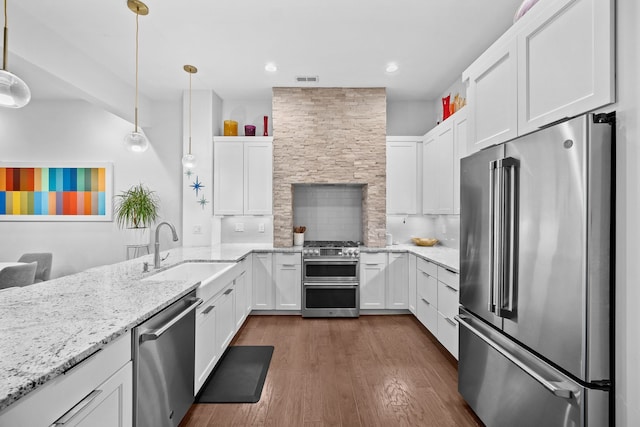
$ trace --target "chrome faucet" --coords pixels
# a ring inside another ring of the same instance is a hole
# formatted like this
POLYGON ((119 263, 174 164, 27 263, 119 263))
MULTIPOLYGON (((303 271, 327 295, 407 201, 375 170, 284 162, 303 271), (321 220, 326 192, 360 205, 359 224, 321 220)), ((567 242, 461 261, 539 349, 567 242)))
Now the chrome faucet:
POLYGON ((159 235, 159 231, 162 225, 166 225, 170 227, 172 232, 174 242, 179 240, 175 227, 171 223, 167 222, 162 222, 157 225, 155 232, 154 256, 154 268, 160 268, 160 250, 159 235))

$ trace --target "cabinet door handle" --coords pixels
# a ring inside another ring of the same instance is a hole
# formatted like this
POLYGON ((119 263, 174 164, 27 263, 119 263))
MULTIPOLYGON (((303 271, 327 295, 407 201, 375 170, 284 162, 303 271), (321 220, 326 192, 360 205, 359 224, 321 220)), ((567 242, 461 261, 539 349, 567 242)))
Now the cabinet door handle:
POLYGON ((50 427, 60 426, 64 426, 76 416, 82 412, 90 405, 93 400, 101 394, 103 390, 96 389, 94 390, 82 400, 78 403, 61 417, 53 423, 50 427))
POLYGON ((454 321, 447 317, 445 317, 445 320, 449 323, 454 326, 456 326, 456 325, 455 321, 454 321))
POLYGON ((205 315, 212 311, 215 307, 215 305, 211 305, 209 306, 202 311, 202 314, 205 315))
POLYGON ((430 302, 423 298, 420 299, 428 305, 431 305, 430 302))
POLYGON ((422 274, 428 277, 432 277, 431 275, 426 272, 421 270, 422 274))
POLYGON ((449 289, 454 292, 458 292, 456 291, 458 290, 453 287, 443 282, 440 283, 442 283, 446 286, 445 287, 449 289))
POLYGON ((296 264, 282 264, 282 267, 287 268, 292 268, 296 267, 296 264))
POLYGON ((224 295, 229 295, 232 291, 233 293, 233 288, 232 288, 228 289, 228 290, 224 292, 224 295))
POLYGON ((365 265, 370 266, 377 266, 380 264, 378 263, 365 263, 365 265))

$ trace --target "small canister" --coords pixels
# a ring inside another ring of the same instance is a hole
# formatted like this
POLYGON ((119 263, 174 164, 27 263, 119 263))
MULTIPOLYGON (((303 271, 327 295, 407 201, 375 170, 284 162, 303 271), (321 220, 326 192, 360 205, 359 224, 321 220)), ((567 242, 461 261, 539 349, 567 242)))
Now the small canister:
POLYGON ((245 136, 255 136, 256 127, 253 125, 246 125, 244 126, 245 130, 245 136))
POLYGON ((387 246, 391 246, 393 243, 392 234, 388 233, 386 233, 386 244, 387 246))
POLYGON ((229 120, 225 120, 224 123, 224 136, 237 136, 238 134, 238 123, 237 121, 229 120))

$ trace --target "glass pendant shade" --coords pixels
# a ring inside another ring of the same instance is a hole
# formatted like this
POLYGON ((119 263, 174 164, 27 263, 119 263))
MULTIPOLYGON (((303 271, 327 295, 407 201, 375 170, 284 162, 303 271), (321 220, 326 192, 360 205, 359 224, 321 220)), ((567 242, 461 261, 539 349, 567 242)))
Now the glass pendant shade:
POLYGON ((0 70, 0 106, 11 108, 20 108, 28 104, 31 98, 31 92, 25 82, 13 74, 5 70, 0 70))
POLYGON ((193 154, 187 153, 189 154, 185 154, 182 158, 182 164, 184 168, 191 169, 195 168, 196 164, 196 158, 193 154))
POLYGON ((129 133, 125 136, 124 141, 126 147, 129 151, 137 153, 143 152, 147 150, 149 146, 149 142, 145 135, 141 132, 134 131, 129 133))

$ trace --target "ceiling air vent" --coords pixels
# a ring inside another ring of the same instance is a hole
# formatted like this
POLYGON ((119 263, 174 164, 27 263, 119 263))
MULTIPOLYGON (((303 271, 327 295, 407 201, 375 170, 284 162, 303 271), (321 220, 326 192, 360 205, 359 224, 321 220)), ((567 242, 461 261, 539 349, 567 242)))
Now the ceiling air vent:
POLYGON ((319 81, 319 77, 317 76, 297 76, 296 78, 296 82, 302 83, 300 82, 316 83, 319 81))

